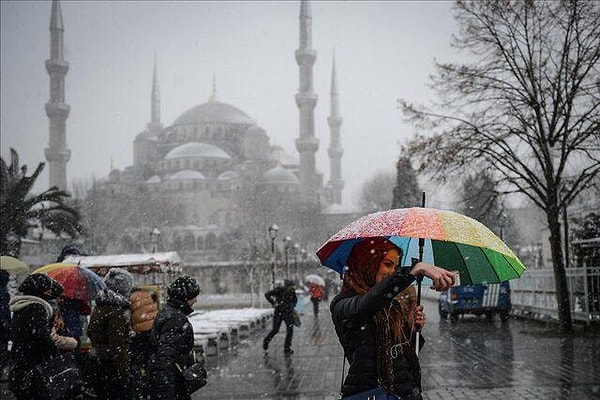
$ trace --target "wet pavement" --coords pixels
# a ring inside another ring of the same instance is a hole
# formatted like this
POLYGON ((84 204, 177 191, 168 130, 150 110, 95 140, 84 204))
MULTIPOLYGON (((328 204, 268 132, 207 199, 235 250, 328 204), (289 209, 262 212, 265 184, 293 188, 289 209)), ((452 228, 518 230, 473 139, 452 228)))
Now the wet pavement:
MULTIPOLYGON (((436 302, 424 300, 428 323, 424 330, 425 346, 420 355, 423 378, 424 400, 473 400, 499 400, 512 399, 527 400, 600 399, 600 333, 577 333, 566 339, 555 333, 556 328, 533 321, 513 319, 504 324, 499 321, 487 322, 484 318, 466 317, 457 323, 439 319, 436 302)), ((209 373, 208 384, 193 395, 192 399, 259 399, 274 400, 293 399, 298 400, 337 399, 342 377, 342 351, 334 331, 327 304, 322 304, 320 317, 315 319, 310 308, 302 318, 302 327, 295 329, 291 356, 283 356, 284 326, 273 340, 267 352, 262 350, 262 339, 270 328, 255 333, 232 348, 206 360, 209 373)), ((0 399, 13 398, 6 391, 6 382, 0 383, 0 399)))
MULTIPOLYGON (((511 319, 505 323, 498 321, 488 322, 482 317, 466 317, 455 323, 440 319, 437 312, 437 303, 430 300, 424 300, 428 321, 424 331, 426 343, 420 355, 423 378, 424 400, 514 399, 525 400, 600 399, 600 333, 577 333, 568 339, 554 333, 556 328, 533 321, 511 319)), ((294 354, 288 357, 283 354, 284 328, 274 337, 267 352, 263 351, 261 343, 269 328, 243 341, 234 349, 207 361, 209 370, 209 384, 194 395, 192 399, 294 399, 298 400, 337 399, 342 377, 342 351, 334 331, 327 305, 322 303, 319 318, 314 318, 310 309, 302 318, 302 328, 295 328, 293 344, 294 354)))

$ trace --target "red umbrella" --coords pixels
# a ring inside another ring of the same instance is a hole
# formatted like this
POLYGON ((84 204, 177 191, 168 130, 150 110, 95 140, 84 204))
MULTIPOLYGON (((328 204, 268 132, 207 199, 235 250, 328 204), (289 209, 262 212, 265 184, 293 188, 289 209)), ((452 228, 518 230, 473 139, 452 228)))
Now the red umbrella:
POLYGON ((60 263, 56 263, 47 265, 36 270, 32 273, 44 273, 54 279, 62 285, 64 290, 63 294, 67 297, 80 300, 87 303, 89 299, 94 299, 99 291, 106 288, 106 285, 100 276, 88 269, 77 265, 60 263))

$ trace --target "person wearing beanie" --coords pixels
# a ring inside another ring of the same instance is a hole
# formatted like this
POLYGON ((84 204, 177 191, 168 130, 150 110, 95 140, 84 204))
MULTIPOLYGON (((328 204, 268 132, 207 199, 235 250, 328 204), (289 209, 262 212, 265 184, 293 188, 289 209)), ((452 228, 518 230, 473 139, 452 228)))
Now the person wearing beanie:
POLYGON ((294 282, 290 280, 286 279, 283 286, 278 286, 266 293, 265 296, 268 302, 275 307, 274 312, 273 325, 272 329, 263 340, 263 349, 267 350, 270 342, 279 331, 282 322, 286 323, 286 334, 284 342, 284 355, 294 354, 291 348, 293 334, 294 320, 294 311, 297 301, 297 296, 295 290, 294 282))
POLYGON ((158 312, 156 293, 147 291, 140 288, 134 288, 130 296, 131 320, 131 327, 133 331, 131 335, 130 350, 130 365, 134 395, 133 399, 146 399, 148 394, 147 366, 152 349, 151 336, 151 329, 158 312))
POLYGON ((13 366, 9 375, 9 388, 18 399, 42 399, 44 396, 35 380, 31 379, 31 372, 35 366, 56 355, 59 351, 52 337, 53 309, 51 302, 62 293, 62 286, 53 279, 44 274, 33 274, 26 277, 18 288, 20 295, 13 296, 10 302, 10 309, 13 313, 11 324, 11 338, 12 342, 11 355, 13 366))
POLYGON ((192 306, 200 292, 200 287, 194 278, 187 276, 176 279, 169 287, 167 292, 168 296, 166 304, 159 311, 152 328, 152 339, 155 349, 152 355, 148 366, 149 380, 151 384, 150 399, 163 400, 186 400, 191 399, 181 372, 195 362, 192 352, 194 343, 193 329, 187 317, 193 311, 192 306))
POLYGON ((120 268, 111 268, 104 279, 107 288, 99 292, 96 299, 96 305, 92 311, 87 333, 97 358, 97 372, 96 379, 93 383, 95 394, 101 399, 109 399, 114 400, 131 398, 129 390, 129 354, 130 303, 129 298, 133 285, 133 276, 127 271, 120 268))

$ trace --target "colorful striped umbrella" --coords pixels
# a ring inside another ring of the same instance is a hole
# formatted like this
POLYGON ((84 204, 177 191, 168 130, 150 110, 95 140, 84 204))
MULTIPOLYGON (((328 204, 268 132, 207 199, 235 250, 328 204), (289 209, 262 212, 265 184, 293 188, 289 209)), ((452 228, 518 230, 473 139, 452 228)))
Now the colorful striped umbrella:
POLYGON ((61 284, 64 290, 63 294, 67 297, 88 302, 88 300, 95 299, 98 292, 106 287, 106 285, 101 277, 91 270, 87 268, 72 264, 62 263, 54 263, 39 268, 32 273, 42 273, 46 274, 61 284))
POLYGON ((426 208, 415 207, 385 211, 371 214, 362 217, 345 227, 333 236, 318 250, 317 254, 323 265, 343 274, 350 253, 355 244, 366 239, 376 237, 385 237, 404 251, 401 266, 410 266, 412 258, 419 258, 419 238, 424 242, 422 260, 451 271, 458 271, 460 275, 460 285, 486 283, 495 283, 520 277, 526 268, 505 243, 489 229, 479 222, 471 218, 455 212, 426 208))

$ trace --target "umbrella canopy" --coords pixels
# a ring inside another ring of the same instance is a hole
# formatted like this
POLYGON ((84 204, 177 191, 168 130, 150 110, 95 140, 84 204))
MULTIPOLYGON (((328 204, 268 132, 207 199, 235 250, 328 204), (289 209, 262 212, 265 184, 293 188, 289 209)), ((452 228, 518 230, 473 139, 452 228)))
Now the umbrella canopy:
POLYGON ((310 274, 305 277, 305 281, 309 283, 312 283, 321 286, 325 287, 325 282, 323 278, 321 276, 314 274, 310 274))
POLYGON ((106 285, 100 276, 87 268, 72 264, 58 263, 53 263, 37 269, 32 273, 42 273, 46 274, 61 284, 64 290, 64 296, 75 299, 81 300, 87 303, 90 299, 94 299, 99 291, 106 288, 106 285))
POLYGON ((18 259, 11 256, 0 256, 0 269, 6 270, 12 274, 24 274, 29 272, 29 267, 24 263, 18 259))
POLYGON ((404 251, 401 266, 410 266, 412 258, 419 258, 419 239, 424 239, 423 254, 422 260, 451 271, 458 271, 460 275, 460 285, 486 283, 495 283, 520 277, 526 268, 505 243, 490 230, 478 221, 455 212, 426 208, 415 207, 385 211, 371 214, 362 217, 345 227, 329 239, 316 253, 322 264, 342 274, 351 251, 355 244, 366 239, 376 237, 385 237, 404 251))

